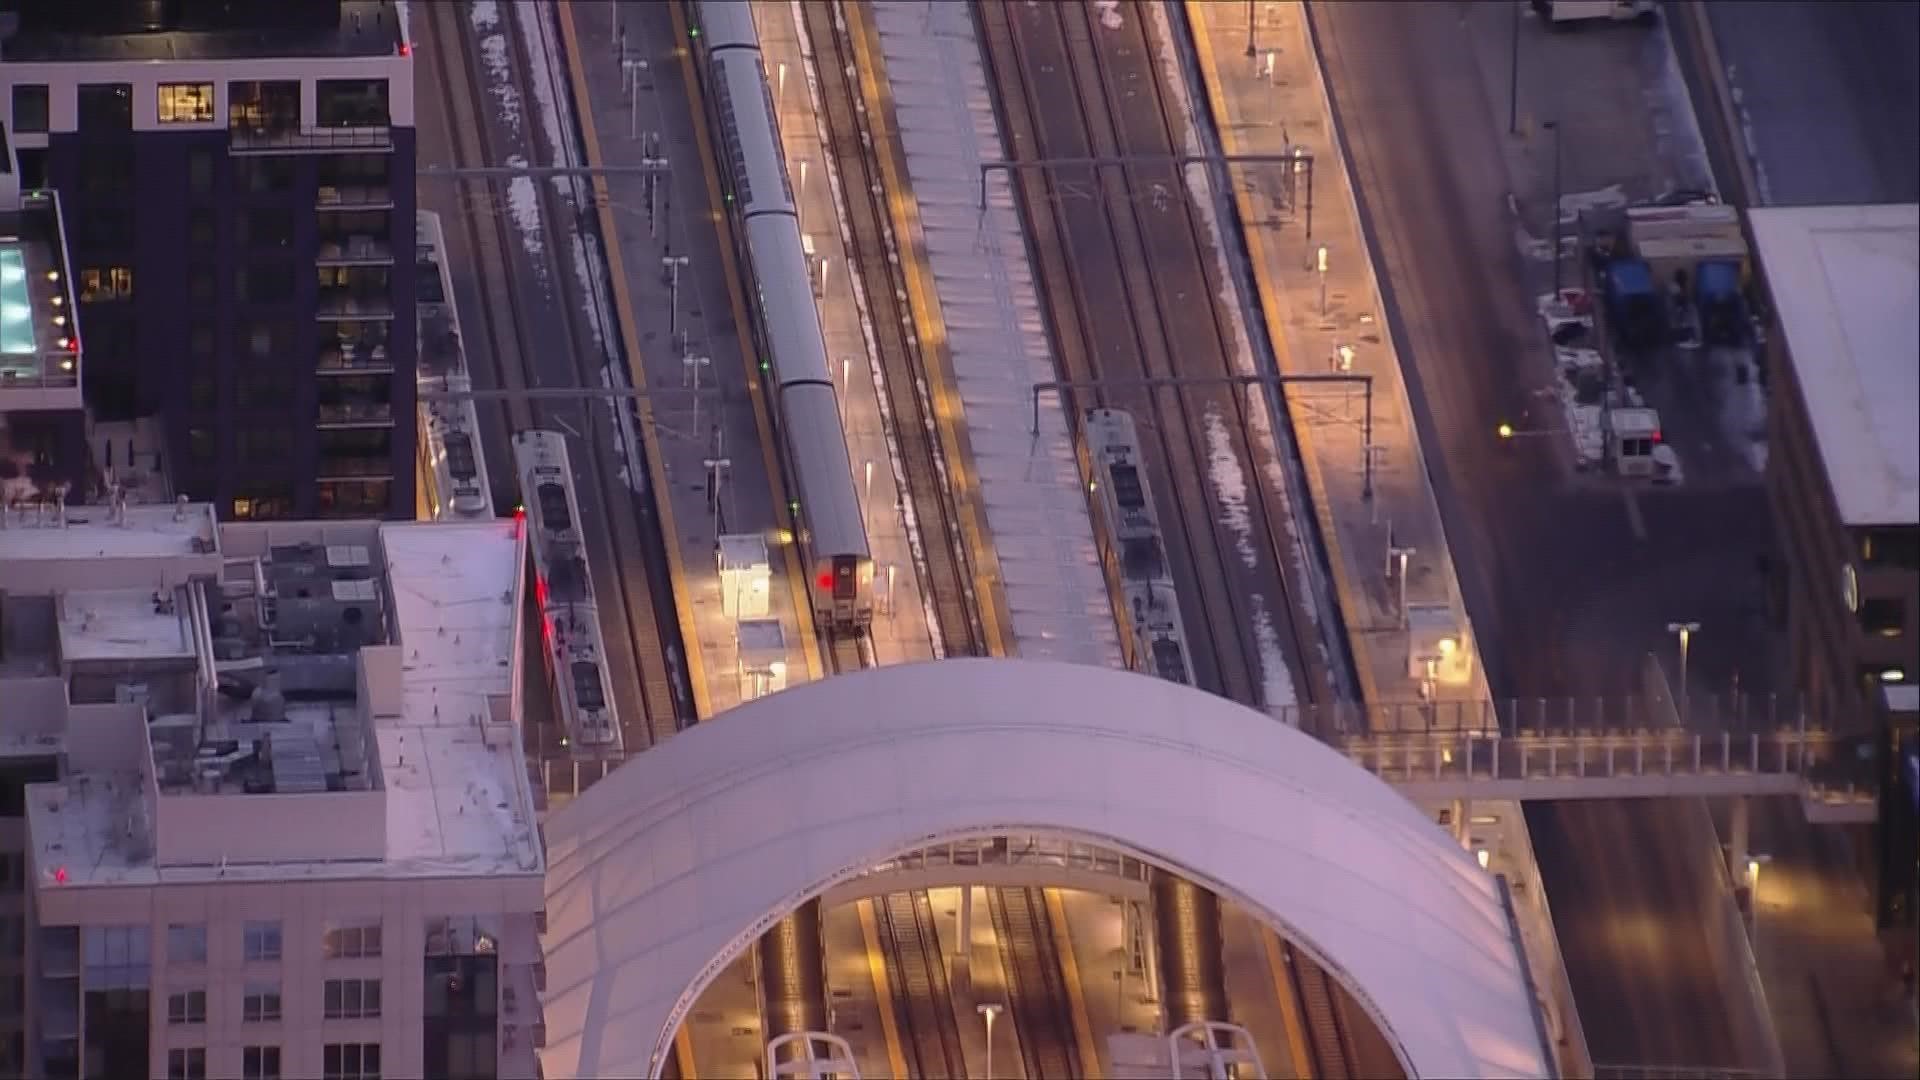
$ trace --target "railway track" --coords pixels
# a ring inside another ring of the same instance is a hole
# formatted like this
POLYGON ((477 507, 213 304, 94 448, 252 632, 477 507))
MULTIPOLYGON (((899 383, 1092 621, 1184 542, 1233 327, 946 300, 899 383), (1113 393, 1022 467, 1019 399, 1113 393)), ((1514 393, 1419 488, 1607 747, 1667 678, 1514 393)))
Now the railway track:
MULTIPOLYGON (((1263 400, 1222 383, 1141 389, 1104 388, 1075 396, 1073 415, 1096 405, 1128 410, 1140 424, 1153 488, 1164 496, 1163 525, 1200 686, 1255 707, 1323 697, 1327 679, 1285 569, 1292 553, 1285 513, 1267 478, 1279 474, 1279 463, 1249 439, 1250 422, 1263 400)), ((1137 165, 1020 170, 1015 179, 1063 378, 1078 381, 1174 377, 1215 378, 1239 374, 1233 312, 1216 301, 1233 287, 1221 279, 1208 224, 1174 165, 1137 165)), ((1161 79, 1146 8, 1132 3, 1098 14, 1090 4, 980 3, 974 6, 1010 159, 1184 153, 1186 118, 1161 79)))
POLYGON ((1281 948, 1287 974, 1295 999, 1299 1004, 1307 1044, 1305 1048, 1317 1080, 1351 1080, 1355 1075, 1352 1065, 1358 1058, 1348 1024, 1339 1003, 1339 990, 1324 970, 1290 944, 1283 942, 1281 948))
POLYGON ((1056 940, 1041 888, 1006 888, 988 890, 989 906, 1005 978, 1008 1010, 1016 1032, 1028 1080, 1073 1079, 1083 1075, 1056 940))
POLYGON ((890 984, 898 990, 896 1016, 910 1075, 927 1080, 968 1075, 951 997, 947 971, 928 894, 921 892, 888 894, 873 903, 875 921, 890 984))
POLYGON ((939 449, 932 404, 927 391, 928 370, 907 301, 908 289, 875 154, 880 140, 858 79, 867 73, 857 64, 853 36, 864 31, 864 12, 839 2, 813 2, 794 3, 818 106, 843 241, 870 334, 869 345, 883 421, 887 425, 901 489, 915 510, 908 534, 925 599, 939 628, 937 655, 984 655, 986 650, 973 583, 976 579, 960 535, 952 491, 939 449))
MULTIPOLYGON (((462 182, 459 200, 446 215, 450 244, 465 243, 477 303, 461 307, 477 316, 465 330, 471 355, 484 354, 489 362, 473 364, 503 389, 602 385, 604 365, 623 372, 616 341, 597 341, 587 313, 596 312, 598 326, 615 325, 601 295, 554 261, 574 240, 595 230, 582 198, 565 199, 553 182, 530 181, 515 193, 509 181, 462 182), (538 208, 538 227, 517 220, 529 201, 538 208)), ((656 603, 660 567, 635 563, 644 552, 660 552, 662 541, 654 509, 620 479, 613 418, 596 402, 554 403, 509 398, 499 406, 498 419, 509 433, 535 427, 566 431, 581 443, 579 491, 607 658, 613 679, 625 753, 643 750, 678 730, 682 703, 662 642, 677 631, 663 625, 656 603)), ((517 100, 532 106, 534 70, 511 10, 499 10, 494 23, 481 23, 468 4, 438 3, 417 5, 434 91, 444 124, 448 166, 459 167, 565 159, 576 151, 570 146, 539 146, 546 138, 533 132, 533 109, 501 109, 488 116, 482 103, 501 101, 482 72, 503 70, 517 100), (489 39, 487 55, 482 56, 481 37, 489 39), (490 43, 496 33, 505 50, 490 43)), ((558 738, 530 732, 530 748, 544 761, 573 766, 575 758, 558 738)), ((611 758, 580 780, 590 783, 618 761, 611 758)), ((569 101, 564 85, 546 88, 555 102, 569 101)))

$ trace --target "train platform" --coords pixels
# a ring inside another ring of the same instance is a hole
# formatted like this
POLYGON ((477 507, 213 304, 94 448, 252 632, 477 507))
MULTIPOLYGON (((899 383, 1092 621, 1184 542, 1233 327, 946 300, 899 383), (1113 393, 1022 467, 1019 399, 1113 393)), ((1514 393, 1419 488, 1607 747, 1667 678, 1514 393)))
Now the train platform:
POLYGON ((834 193, 839 178, 832 176, 819 112, 809 91, 809 60, 804 56, 792 6, 766 3, 753 7, 764 63, 775 86, 774 103, 803 232, 815 259, 815 287, 826 345, 841 402, 850 464, 865 507, 869 549, 875 564, 875 614, 871 635, 876 660, 883 665, 934 658, 933 629, 922 596, 902 491, 868 342, 871 334, 863 304, 856 297, 834 193))
POLYGON ((945 342, 956 398, 936 389, 936 413, 958 417, 967 460, 947 462, 959 496, 981 509, 991 553, 977 552, 978 565, 994 567, 1005 601, 1011 650, 1026 659, 1049 659, 1113 667, 1122 665, 1112 605, 1088 515, 1068 420, 1054 396, 1040 398, 1036 433, 1034 385, 1057 378, 1012 190, 1001 176, 991 186, 984 211, 978 197, 979 165, 1001 157, 993 104, 967 4, 892 1, 869 8, 879 48, 874 56, 862 46, 866 69, 883 73, 884 114, 895 118, 905 178, 897 215, 911 222, 901 239, 931 287, 925 304, 938 310, 919 330, 924 340, 945 342))
MULTIPOLYGON (((590 163, 633 166, 660 155, 674 165, 651 195, 641 174, 608 174, 601 229, 613 225, 607 253, 613 269, 620 325, 606 331, 624 335, 634 385, 664 392, 640 406, 640 416, 651 425, 666 497, 657 499, 664 535, 678 545, 682 572, 674 590, 683 628, 691 626, 705 698, 700 720, 725 711, 756 689, 744 674, 736 620, 724 611, 716 538, 723 533, 766 535, 772 559, 768 617, 779 622, 785 652, 784 681, 796 685, 820 669, 809 621, 796 606, 795 586, 802 580, 793 545, 782 541, 778 460, 748 385, 754 356, 731 284, 733 260, 715 227, 720 202, 703 160, 669 5, 559 6, 557 13, 568 55, 570 84, 590 163)), ((636 487, 651 490, 650 477, 634 477, 636 487)))
MULTIPOLYGON (((1283 375, 1348 372, 1372 377, 1372 497, 1366 495, 1367 452, 1361 423, 1365 406, 1360 391, 1312 384, 1291 386, 1285 396, 1347 630, 1362 697, 1369 705, 1420 700, 1427 681, 1423 656, 1435 657, 1433 694, 1440 700, 1487 700, 1490 695, 1475 657, 1467 616, 1366 246, 1300 4, 1264 2, 1256 7, 1256 56, 1248 58, 1247 6, 1189 2, 1186 7, 1208 100, 1224 154, 1282 154, 1301 148, 1312 158, 1312 237, 1306 237, 1303 214, 1283 212, 1278 167, 1236 167, 1235 193, 1260 304, 1283 375), (1456 645, 1442 663, 1437 641, 1408 629, 1401 601, 1413 610, 1441 604, 1456 645)), ((1295 191, 1304 196, 1303 177, 1295 176, 1295 191)))

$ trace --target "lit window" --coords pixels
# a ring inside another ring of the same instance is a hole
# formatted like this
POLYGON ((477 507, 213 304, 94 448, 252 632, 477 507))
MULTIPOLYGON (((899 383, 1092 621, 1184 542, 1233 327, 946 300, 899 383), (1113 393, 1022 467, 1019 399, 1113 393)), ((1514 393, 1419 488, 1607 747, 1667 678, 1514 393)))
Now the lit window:
POLYGON ((252 500, 247 498, 235 498, 233 502, 233 514, 234 518, 242 520, 250 519, 253 515, 252 500))
POLYGON ((160 123, 205 123, 214 120, 214 88, 212 83, 169 83, 158 86, 158 118, 160 123))
POLYGON ((374 958, 382 956, 382 930, 378 923, 332 927, 328 929, 323 940, 323 950, 325 957, 333 959, 374 958))
POLYGON ((87 267, 80 271, 80 300, 84 303, 127 300, 132 298, 133 286, 133 271, 127 267, 87 267))

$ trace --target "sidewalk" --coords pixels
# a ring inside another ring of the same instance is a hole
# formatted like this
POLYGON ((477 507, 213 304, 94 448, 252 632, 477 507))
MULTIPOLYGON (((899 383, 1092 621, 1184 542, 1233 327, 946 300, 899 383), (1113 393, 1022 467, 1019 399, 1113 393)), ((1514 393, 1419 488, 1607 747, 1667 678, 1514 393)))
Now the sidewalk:
POLYGON ((833 361, 851 467, 866 500, 869 549, 875 564, 876 609, 871 636, 880 665, 933 659, 932 628, 922 597, 905 518, 898 471, 881 407, 864 306, 856 297, 834 191, 841 181, 831 174, 831 159, 824 147, 821 112, 811 91, 811 56, 804 57, 791 5, 762 3, 754 8, 764 64, 775 85, 775 108, 804 234, 810 239, 825 285, 818 306, 828 355, 833 361))
POLYGON ((1438 669, 1438 699, 1489 699, 1419 445, 1339 149, 1330 135, 1329 112, 1299 4, 1265 3, 1258 8, 1259 57, 1244 57, 1246 7, 1188 1, 1186 7, 1222 148, 1227 154, 1278 154, 1289 149, 1287 139, 1314 157, 1312 241, 1305 240, 1302 216, 1279 206, 1281 178, 1258 169, 1236 170, 1235 194, 1262 308, 1282 374, 1327 374, 1344 344, 1352 350, 1351 372, 1373 377, 1374 497, 1365 499, 1361 396, 1357 391, 1301 383, 1285 394, 1367 705, 1419 701, 1423 682, 1399 608, 1399 585, 1389 574, 1389 547, 1409 549, 1405 597, 1410 607, 1436 603, 1451 610, 1447 631, 1462 645, 1438 669), (1326 274, 1318 273, 1318 249, 1327 250, 1326 274))
MULTIPOLYGON (((731 257, 710 225, 716 200, 702 161, 669 5, 624 5, 614 8, 560 5, 556 11, 570 53, 575 105, 593 155, 604 165, 639 165, 648 155, 647 134, 658 132, 658 152, 675 166, 660 184, 653 221, 649 222, 646 180, 639 174, 606 175, 609 204, 600 221, 614 224, 608 255, 625 277, 614 282, 634 383, 651 388, 718 387, 718 396, 665 395, 639 407, 641 419, 652 421, 648 453, 658 455, 667 491, 654 493, 666 538, 680 547, 682 626, 692 625, 706 680, 708 706, 702 721, 743 699, 734 619, 723 614, 715 551, 716 513, 708 498, 709 461, 725 458, 718 532, 778 534, 777 462, 749 391, 745 330, 730 289, 731 257), (637 122, 626 96, 612 15, 619 17, 629 57, 651 65, 641 72, 637 122), (670 256, 685 260, 674 275, 662 262, 670 256)), ((789 686, 820 670, 812 643, 796 610, 792 583, 800 578, 785 564, 793 546, 773 544, 770 613, 784 633, 789 686)))

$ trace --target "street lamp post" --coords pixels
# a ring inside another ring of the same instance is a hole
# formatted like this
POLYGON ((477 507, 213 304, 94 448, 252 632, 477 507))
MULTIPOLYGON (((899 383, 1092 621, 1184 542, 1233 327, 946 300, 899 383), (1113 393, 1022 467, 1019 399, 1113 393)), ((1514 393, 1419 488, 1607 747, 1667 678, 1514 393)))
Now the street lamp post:
POLYGON ((1002 1005, 995 1003, 984 1003, 976 1006, 976 1010, 984 1019, 986 1039, 986 1075, 989 1080, 993 1077, 993 1030, 995 1018, 1003 1009, 1002 1005))
POLYGON ((1247 43, 1245 49, 1245 55, 1249 58, 1255 58, 1258 53, 1256 42, 1256 0, 1247 0, 1246 4, 1247 22, 1247 43))
POLYGON ((1553 231, 1553 268, 1554 296, 1558 299, 1562 285, 1562 230, 1561 225, 1562 207, 1562 161, 1560 127, 1557 121, 1547 121, 1542 126, 1553 134, 1553 189, 1554 195, 1551 227, 1553 231))
POLYGON ((1680 672, 1680 713, 1683 726, 1690 726, 1690 704, 1688 684, 1689 657, 1691 636, 1699 631, 1701 625, 1697 622, 1669 622, 1667 626, 1667 631, 1678 636, 1680 672))
POLYGON ((1751 917, 1750 946, 1758 963, 1760 919, 1760 902, 1759 885, 1762 867, 1771 860, 1771 855, 1757 854, 1748 859, 1745 868, 1748 882, 1751 917))

